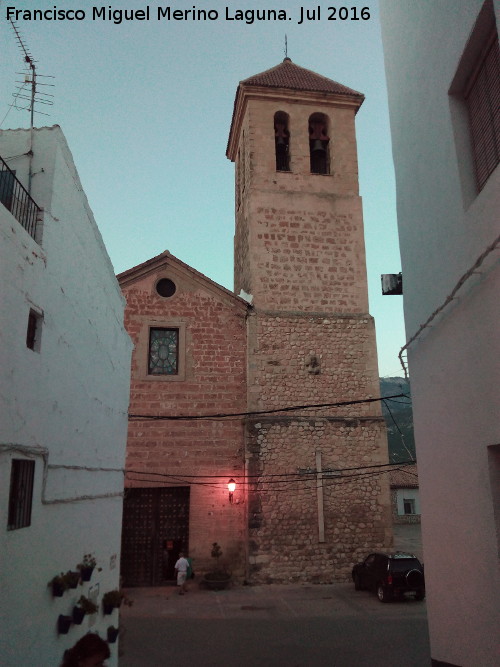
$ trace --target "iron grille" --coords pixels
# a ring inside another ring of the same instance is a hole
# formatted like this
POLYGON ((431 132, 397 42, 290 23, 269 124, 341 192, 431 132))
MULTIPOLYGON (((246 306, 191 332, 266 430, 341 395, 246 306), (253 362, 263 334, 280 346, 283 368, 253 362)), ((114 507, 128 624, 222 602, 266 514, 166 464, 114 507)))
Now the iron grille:
POLYGON ((11 170, 3 159, 0 156, 0 201, 12 214, 30 235, 36 240, 36 232, 37 222, 40 216, 40 209, 23 186, 15 176, 15 171, 11 170))
POLYGON ((25 527, 31 525, 31 519, 34 477, 35 462, 30 460, 24 460, 12 459, 9 504, 8 529, 13 530, 25 527))
POLYGON ((473 150, 478 188, 481 190, 489 177, 500 161, 500 56, 498 35, 497 35, 477 69, 474 77, 465 93, 469 115, 473 150))

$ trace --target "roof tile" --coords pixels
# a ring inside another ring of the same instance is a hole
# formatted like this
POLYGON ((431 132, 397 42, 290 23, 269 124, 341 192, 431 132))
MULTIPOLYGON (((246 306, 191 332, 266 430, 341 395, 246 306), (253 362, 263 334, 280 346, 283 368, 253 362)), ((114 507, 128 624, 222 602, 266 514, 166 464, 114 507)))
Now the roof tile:
POLYGON ((352 89, 293 63, 290 58, 285 58, 282 63, 261 73, 252 76, 240 82, 240 85, 247 86, 258 86, 278 88, 349 95, 364 98, 362 94, 352 89))

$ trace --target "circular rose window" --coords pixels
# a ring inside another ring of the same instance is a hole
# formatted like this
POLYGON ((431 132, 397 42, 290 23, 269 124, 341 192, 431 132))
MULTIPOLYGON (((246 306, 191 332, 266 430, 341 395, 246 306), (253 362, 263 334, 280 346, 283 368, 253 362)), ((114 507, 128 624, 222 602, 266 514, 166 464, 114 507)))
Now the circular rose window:
POLYGON ((163 297, 170 297, 174 295, 176 291, 176 285, 172 280, 164 278, 165 279, 160 279, 156 285, 156 290, 159 295, 163 297))

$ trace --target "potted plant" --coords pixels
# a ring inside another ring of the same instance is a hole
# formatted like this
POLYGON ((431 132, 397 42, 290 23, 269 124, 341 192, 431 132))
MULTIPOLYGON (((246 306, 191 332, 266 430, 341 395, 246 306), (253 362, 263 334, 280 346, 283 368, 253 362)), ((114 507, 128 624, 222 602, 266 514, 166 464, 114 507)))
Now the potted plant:
POLYGON ((63 572, 59 575, 54 576, 48 584, 48 586, 52 588, 52 593, 54 597, 62 597, 65 591, 68 587, 68 583, 63 572))
POLYGON ((92 614, 97 612, 98 606, 92 601, 88 598, 82 595, 78 601, 77 605, 78 604, 84 612, 86 614, 92 614))
POLYGON ((72 616, 73 623, 76 625, 80 625, 83 621, 84 618, 86 614, 85 610, 78 604, 73 607, 72 616))
POLYGON ((77 568, 80 572, 80 576, 82 581, 90 581, 93 571, 96 566, 96 561, 95 557, 91 554, 85 554, 83 558, 82 562, 77 565, 77 568))
POLYGON ((57 625, 59 634, 67 634, 71 625, 72 621, 72 617, 70 616, 63 615, 59 615, 57 625))
POLYGON ((114 608, 119 608, 123 602, 126 606, 132 606, 133 601, 128 598, 121 590, 116 589, 106 592, 103 596, 102 600, 103 608, 104 615, 111 614, 114 608))
POLYGON ((216 560, 216 565, 214 569, 204 575, 203 582, 209 588, 213 590, 220 590, 224 589, 229 585, 231 577, 231 573, 219 565, 219 560, 222 555, 222 551, 220 545, 216 542, 212 543, 211 556, 216 560))
POLYGON ((64 578, 67 584, 67 588, 71 589, 75 589, 78 585, 80 580, 80 571, 74 571, 68 570, 64 576, 64 578))
POLYGON ((119 628, 117 628, 112 625, 107 627, 107 639, 108 643, 115 643, 119 633, 119 628))

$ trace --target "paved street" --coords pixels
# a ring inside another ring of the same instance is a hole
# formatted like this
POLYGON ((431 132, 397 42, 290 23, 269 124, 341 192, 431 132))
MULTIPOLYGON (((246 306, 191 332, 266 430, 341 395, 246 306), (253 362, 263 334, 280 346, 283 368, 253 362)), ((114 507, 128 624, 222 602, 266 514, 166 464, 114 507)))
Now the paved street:
POLYGON ((157 667, 170 664, 179 667, 221 667, 225 665, 249 666, 326 667, 428 667, 430 661, 425 602, 416 602, 411 599, 384 605, 367 592, 355 592, 351 584, 240 587, 225 591, 214 592, 201 589, 192 581, 190 592, 181 598, 173 587, 140 589, 131 589, 127 592, 134 601, 133 607, 123 609, 121 616, 122 637, 120 667, 157 667))

